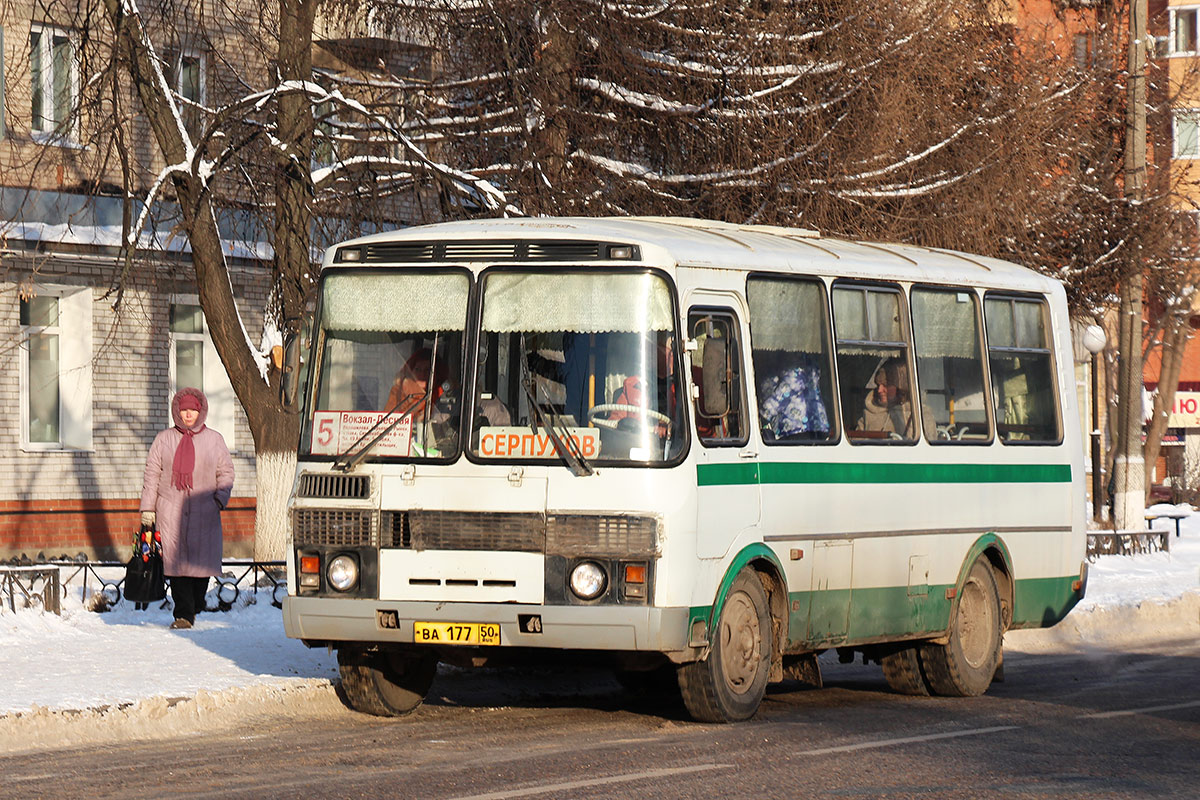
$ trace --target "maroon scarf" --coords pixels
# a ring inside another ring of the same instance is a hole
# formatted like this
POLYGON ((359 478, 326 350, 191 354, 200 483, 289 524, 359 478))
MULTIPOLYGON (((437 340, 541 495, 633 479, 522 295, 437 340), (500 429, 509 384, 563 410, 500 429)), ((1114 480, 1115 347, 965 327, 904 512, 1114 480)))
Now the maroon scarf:
POLYGON ((172 485, 179 490, 188 491, 193 487, 193 473, 195 461, 195 451, 193 437, 206 427, 202 424, 195 430, 190 430, 177 424, 176 428, 183 436, 175 452, 172 468, 172 485))

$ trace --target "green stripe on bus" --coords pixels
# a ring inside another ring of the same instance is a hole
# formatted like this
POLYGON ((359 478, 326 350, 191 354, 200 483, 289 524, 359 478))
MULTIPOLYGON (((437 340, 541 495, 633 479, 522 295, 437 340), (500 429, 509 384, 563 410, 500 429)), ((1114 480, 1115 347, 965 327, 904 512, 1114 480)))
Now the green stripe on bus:
POLYGON ((698 486, 761 484, 869 484, 982 483, 1069 483, 1071 479, 1071 466, 1067 464, 933 464, 885 463, 776 462, 756 463, 702 464, 697 466, 698 486))

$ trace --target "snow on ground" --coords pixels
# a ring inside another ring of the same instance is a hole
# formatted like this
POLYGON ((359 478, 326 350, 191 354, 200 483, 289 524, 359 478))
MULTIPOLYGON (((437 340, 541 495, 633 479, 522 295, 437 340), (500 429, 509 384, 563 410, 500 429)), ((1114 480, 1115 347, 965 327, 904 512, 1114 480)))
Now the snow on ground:
MULTIPOLYGON (((240 600, 230 612, 201 613, 193 630, 168 630, 172 613, 155 605, 141 613, 124 601, 106 613, 87 612, 77 586, 63 605, 62 616, 34 611, 0 609, 0 751, 34 741, 47 720, 73 719, 71 736, 59 724, 52 740, 64 744, 89 727, 110 729, 113 716, 167 719, 174 712, 176 730, 183 730, 203 712, 234 704, 275 704, 280 710, 314 702, 337 702, 329 688, 337 673, 335 657, 325 649, 311 650, 284 636, 280 610, 270 604, 270 592, 260 592, 252 605, 240 600)), ((1017 649, 1037 649, 1048 641, 1075 643, 1106 637, 1104 629, 1146 626, 1148 634, 1194 636, 1199 632, 1196 608, 1200 605, 1200 516, 1200 512, 1183 521, 1181 538, 1171 534, 1171 551, 1132 556, 1102 556, 1091 564, 1087 596, 1065 622, 1050 631, 1022 631, 1009 634, 1005 645, 1017 649)), ((1161 518, 1155 527, 1174 524, 1161 518)))

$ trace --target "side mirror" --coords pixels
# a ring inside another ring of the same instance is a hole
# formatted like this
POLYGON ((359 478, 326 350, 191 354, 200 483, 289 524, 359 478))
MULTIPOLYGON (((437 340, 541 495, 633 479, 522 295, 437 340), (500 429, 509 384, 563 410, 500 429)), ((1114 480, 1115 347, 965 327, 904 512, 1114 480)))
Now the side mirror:
POLYGON ((301 337, 299 333, 291 332, 286 335, 284 339, 280 386, 280 400, 285 409, 293 412, 296 408, 298 398, 300 367, 300 343, 301 337))
POLYGON ((724 417, 730 410, 728 391, 730 373, 726 340, 708 336, 704 341, 702 359, 702 387, 700 413, 707 417, 724 417))

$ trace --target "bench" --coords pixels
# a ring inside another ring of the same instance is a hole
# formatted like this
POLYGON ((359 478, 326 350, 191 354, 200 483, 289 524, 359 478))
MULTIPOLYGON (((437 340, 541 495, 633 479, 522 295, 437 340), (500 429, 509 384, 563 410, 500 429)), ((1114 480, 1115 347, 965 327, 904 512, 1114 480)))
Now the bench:
POLYGON ((1180 537, 1180 526, 1181 520, 1191 515, 1191 512, 1175 511, 1158 512, 1146 511, 1145 517, 1147 528, 1151 530, 1153 521, 1164 518, 1169 519, 1174 521, 1176 537, 1180 537))

